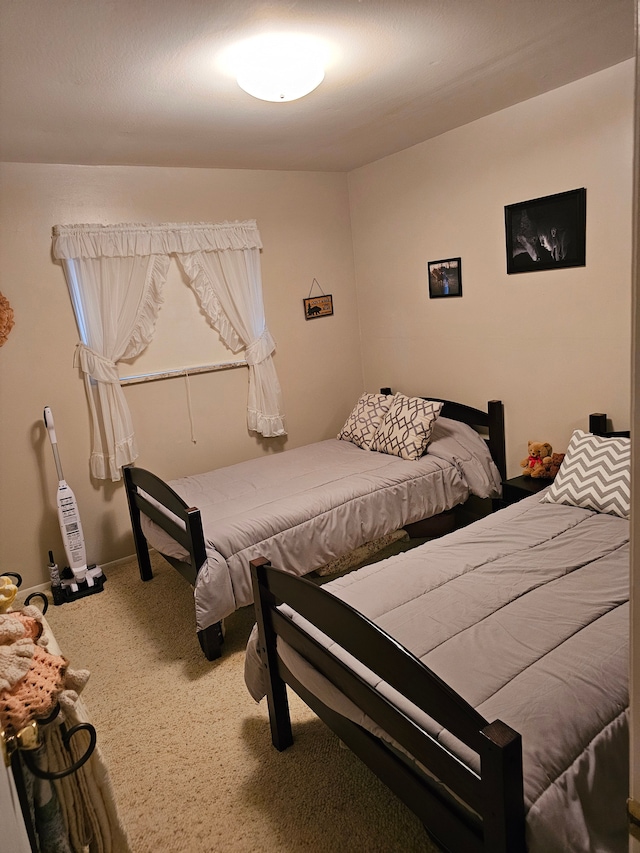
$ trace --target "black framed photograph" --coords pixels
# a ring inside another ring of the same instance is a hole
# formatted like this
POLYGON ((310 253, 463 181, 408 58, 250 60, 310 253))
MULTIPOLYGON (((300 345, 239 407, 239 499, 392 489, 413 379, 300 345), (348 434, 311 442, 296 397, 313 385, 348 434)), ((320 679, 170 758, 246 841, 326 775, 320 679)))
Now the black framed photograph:
POLYGON ((462 296, 461 258, 446 259, 428 262, 428 270, 429 292, 430 298, 454 297, 462 296))
POLYGON ((505 219, 507 270, 508 274, 586 265, 586 188, 581 188, 565 192, 505 206, 505 219))

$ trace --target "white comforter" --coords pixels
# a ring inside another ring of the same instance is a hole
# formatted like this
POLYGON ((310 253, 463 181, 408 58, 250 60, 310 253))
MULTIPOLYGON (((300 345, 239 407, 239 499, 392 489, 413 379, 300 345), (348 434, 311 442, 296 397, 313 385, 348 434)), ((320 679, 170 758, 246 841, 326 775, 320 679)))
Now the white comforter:
MULTIPOLYGON (((407 524, 438 514, 464 502, 471 493, 483 498, 500 494, 500 477, 483 441, 471 427, 442 417, 436 422, 428 453, 416 462, 361 449, 347 441, 333 439, 172 481, 168 484, 191 506, 200 508, 208 558, 198 575, 195 588, 196 621, 198 629, 205 628, 253 601, 249 561, 260 556, 297 575, 304 574, 407 524)), ((182 548, 143 515, 143 530, 150 544, 161 552, 182 560, 187 556, 182 548)))

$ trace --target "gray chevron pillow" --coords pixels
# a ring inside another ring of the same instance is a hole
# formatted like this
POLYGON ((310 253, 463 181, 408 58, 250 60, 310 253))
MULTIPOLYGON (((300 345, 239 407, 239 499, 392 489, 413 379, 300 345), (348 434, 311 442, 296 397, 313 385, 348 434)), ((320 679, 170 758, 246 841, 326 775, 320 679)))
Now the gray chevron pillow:
POLYGON ((559 471, 552 485, 542 498, 541 502, 557 503, 585 508, 626 518, 630 517, 630 439, 623 437, 601 437, 577 429, 573 434, 559 471))
POLYGON ((401 394, 396 394, 376 433, 371 445, 372 450, 397 456, 409 460, 419 459, 426 450, 430 440, 434 424, 439 414, 443 404, 417 397, 408 397, 401 394))
POLYGON ((369 450, 375 434, 382 420, 392 403, 395 396, 370 393, 365 393, 360 397, 338 435, 338 439, 349 441, 364 449, 369 450))

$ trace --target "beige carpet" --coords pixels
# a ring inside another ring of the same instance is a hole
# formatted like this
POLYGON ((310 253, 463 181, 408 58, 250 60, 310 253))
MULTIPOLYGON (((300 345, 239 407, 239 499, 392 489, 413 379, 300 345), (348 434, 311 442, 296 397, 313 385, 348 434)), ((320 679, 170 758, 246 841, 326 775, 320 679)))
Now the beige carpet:
POLYGON ((103 593, 49 609, 47 618, 63 652, 75 668, 86 667, 92 673, 83 695, 97 730, 99 744, 109 767, 118 805, 135 853, 210 853, 217 851, 275 853, 346 853, 358 851, 437 853, 417 819, 294 695, 290 696, 295 744, 281 754, 271 746, 266 702, 255 705, 243 683, 243 652, 253 621, 252 607, 243 609, 226 620, 225 652, 220 660, 208 663, 201 653, 195 632, 192 590, 177 572, 156 556, 154 560, 155 576, 151 582, 140 581, 135 560, 110 569, 103 593))

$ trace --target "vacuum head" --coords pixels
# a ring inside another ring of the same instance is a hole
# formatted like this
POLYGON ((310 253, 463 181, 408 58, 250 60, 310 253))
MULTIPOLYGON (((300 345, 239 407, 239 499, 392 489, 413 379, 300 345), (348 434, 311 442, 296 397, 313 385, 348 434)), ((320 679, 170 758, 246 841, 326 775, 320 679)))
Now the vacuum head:
POLYGON ((60 574, 60 584, 51 586, 52 597, 55 605, 59 605, 101 592, 107 579, 100 567, 95 564, 88 566, 84 580, 79 581, 68 566, 60 574))

